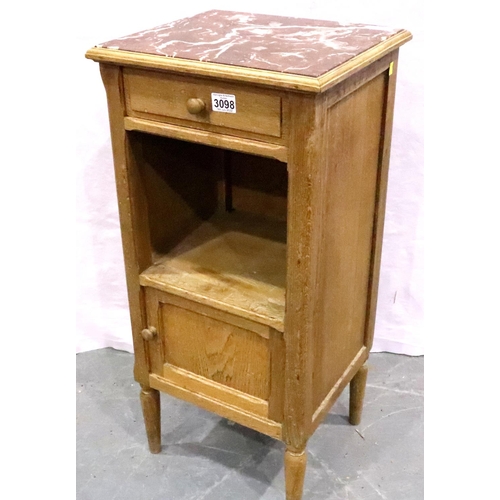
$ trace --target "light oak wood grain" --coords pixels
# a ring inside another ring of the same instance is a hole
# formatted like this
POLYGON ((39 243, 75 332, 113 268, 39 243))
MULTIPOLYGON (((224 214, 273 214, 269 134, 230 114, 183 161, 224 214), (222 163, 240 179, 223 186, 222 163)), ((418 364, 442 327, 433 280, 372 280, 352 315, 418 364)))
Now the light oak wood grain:
POLYGON ((392 72, 387 69, 385 73, 386 85, 386 92, 384 98, 384 114, 382 131, 381 136, 381 147, 379 159, 379 170, 377 182, 376 201, 371 261, 370 279, 368 287, 369 291, 369 297, 367 307, 367 319, 365 335, 365 344, 370 351, 373 343, 380 271, 385 213, 388 179, 390 153, 392 133, 398 60, 398 50, 392 56, 392 72))
POLYGON ((236 406, 233 406, 207 395, 199 393, 195 393, 178 385, 172 383, 152 373, 149 378, 151 387, 194 404, 202 408, 234 421, 240 424, 277 439, 281 439, 282 435, 281 424, 260 416, 248 412, 236 406))
MULTIPOLYGON (((251 145, 254 141, 258 144, 263 143, 287 148, 289 117, 288 102, 286 95, 281 92, 267 89, 261 89, 267 95, 277 96, 281 102, 281 136, 265 135, 246 130, 239 130, 221 125, 214 125, 207 121, 198 121, 188 120, 171 116, 156 115, 152 113, 142 115, 140 112, 136 113, 132 112, 127 118, 132 118, 140 120, 144 120, 149 123, 173 125, 185 129, 189 129, 203 131, 212 133, 211 137, 215 137, 219 135, 227 137, 237 138, 241 140, 249 140, 251 145)), ((248 85, 242 85, 245 90, 252 87, 248 85)), ((225 148, 226 152, 229 149, 225 148)))
MULTIPOLYGON (((208 306, 194 300, 162 291, 157 288, 146 287, 146 296, 151 296, 159 304, 170 304, 194 312, 199 315, 206 316, 231 325, 253 332, 265 339, 270 339, 272 328, 262 324, 245 318, 240 315, 232 314, 216 308, 208 306)), ((157 320, 160 318, 157 315, 157 320)), ((158 322, 156 320, 155 326, 158 322)))
POLYGON ((361 421, 362 412, 367 378, 368 369, 366 365, 361 366, 353 378, 350 383, 350 393, 349 416, 349 422, 353 425, 358 425, 361 421))
POLYGON ((160 405, 160 395, 158 390, 142 385, 140 396, 144 419, 149 446, 151 453, 156 454, 161 451, 161 428, 160 405))
POLYGON ((268 341, 255 333, 179 307, 163 303, 160 308, 160 329, 165 351, 165 361, 170 364, 264 400, 268 400, 269 394, 270 359, 268 341))
POLYGON ((299 453, 287 449, 285 453, 285 468, 286 490, 286 500, 301 500, 302 498, 305 475, 307 460, 307 454, 305 450, 299 453))
POLYGON ((139 274, 151 265, 151 248, 148 219, 147 198, 140 172, 140 165, 138 156, 134 151, 134 147, 124 128, 125 102, 122 79, 121 68, 111 65, 100 65, 101 75, 105 87, 107 98, 114 166, 123 249, 135 356, 134 375, 137 381, 143 384, 148 385, 148 362, 143 339, 140 332, 146 327, 146 313, 143 292, 139 283, 139 274))
POLYGON ((288 149, 284 146, 271 143, 217 133, 205 130, 192 129, 176 125, 135 118, 127 117, 125 120, 125 129, 145 132, 162 136, 175 138, 196 143, 206 144, 212 146, 226 148, 230 150, 239 151, 274 158, 280 161, 286 161, 288 149))
POLYGON ((286 228, 281 221, 235 212, 229 214, 222 212, 202 224, 168 254, 157 257, 155 264, 141 274, 140 281, 143 286, 151 286, 172 294, 178 295, 274 328, 283 332, 285 297, 285 278, 286 228))
POLYGON ((268 402, 262 399, 252 396, 245 392, 239 391, 227 386, 213 381, 201 376, 197 375, 190 371, 166 363, 163 368, 163 379, 193 393, 202 394, 225 403, 234 407, 240 408, 246 412, 262 417, 268 418, 268 402))
POLYGON ((283 422, 284 414, 285 380, 285 358, 286 348, 283 334, 277 330, 271 329, 270 336, 269 345, 271 365, 270 380, 269 413, 269 418, 277 422, 283 422))
POLYGON ((153 329, 156 333, 152 339, 146 342, 146 347, 149 365, 149 372, 160 374, 162 373, 164 362, 165 364, 165 354, 163 345, 162 334, 160 330, 161 325, 160 318, 160 305, 156 292, 149 288, 144 289, 145 302, 147 311, 147 323, 149 329, 153 329))
POLYGON ((382 130, 385 88, 385 76, 380 74, 326 110, 326 124, 329 138, 326 148, 326 163, 323 170, 325 190, 323 194, 321 220, 323 227, 319 245, 319 279, 317 288, 315 342, 315 363, 313 381, 313 407, 317 408, 364 344, 372 245, 373 224, 379 163, 380 135, 382 130))
POLYGON ((313 388, 312 384, 314 341, 314 302, 317 283, 317 243, 320 228, 318 224, 317 213, 320 203, 320 192, 319 173, 323 165, 322 156, 323 124, 320 101, 312 96, 292 95, 290 99, 290 145, 288 169, 289 177, 287 235, 287 279, 285 325, 284 336, 286 348, 285 361, 285 391, 283 433, 285 442, 291 451, 303 450, 310 435, 309 431, 313 410, 313 388))
MULTIPOLYGON (((287 164, 270 158, 266 159, 252 155, 231 152, 231 193, 232 197, 231 204, 235 211, 264 216, 286 222, 287 218, 288 190, 288 177, 287 164)), ((219 190, 220 196, 225 192, 225 185, 222 181, 219 190)))
POLYGON ((217 184, 219 177, 216 158, 212 148, 198 144, 190 144, 186 142, 140 133, 128 133, 129 140, 136 146, 135 156, 139 166, 140 181, 147 196, 147 216, 143 220, 144 230, 149 229, 150 253, 156 254, 168 252, 201 224, 216 212, 218 204, 217 184))
POLYGON ((368 357, 369 353, 364 345, 363 346, 341 376, 336 382, 324 399, 316 409, 312 418, 311 433, 312 435, 322 421, 326 416, 335 402, 342 392, 352 379, 368 357))
POLYGON ((126 95, 127 111, 128 116, 155 120, 161 117, 172 117, 189 121, 193 127, 198 123, 212 125, 214 131, 218 126, 265 135, 281 137, 281 98, 275 94, 270 95, 237 85, 233 85, 214 80, 205 80, 168 75, 160 72, 155 72, 132 69, 124 69, 124 82, 126 95), (236 113, 231 113, 213 111, 211 93, 219 93, 233 95, 235 99, 236 113), (190 113, 187 107, 187 101, 194 98, 200 100, 205 104, 203 111, 195 114, 190 113))
POLYGON ((388 72, 390 65, 397 57, 398 50, 396 50, 391 52, 359 71, 347 79, 336 85, 328 92, 325 94, 326 100, 325 104, 327 109, 331 107, 379 75, 388 72))

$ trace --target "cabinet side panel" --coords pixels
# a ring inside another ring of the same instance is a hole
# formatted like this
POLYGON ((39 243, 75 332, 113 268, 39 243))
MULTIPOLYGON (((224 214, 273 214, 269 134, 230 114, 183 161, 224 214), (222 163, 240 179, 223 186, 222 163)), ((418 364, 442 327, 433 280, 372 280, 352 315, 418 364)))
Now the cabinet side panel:
POLYGON ((386 75, 382 73, 328 109, 327 114, 327 170, 325 178, 323 228, 320 246, 320 268, 317 294, 318 300, 315 317, 315 358, 313 378, 314 384, 313 407, 318 407, 363 346, 365 330, 375 208, 381 137, 386 89, 386 75))
POLYGON ((113 65, 101 64, 100 69, 107 96, 109 118, 120 222, 130 313, 135 355, 134 375, 136 380, 145 386, 149 385, 148 361, 146 349, 140 332, 146 325, 146 312, 143 293, 139 283, 139 274, 151 265, 151 252, 146 190, 140 172, 140 166, 134 153, 134 149, 124 128, 125 102, 122 79, 121 68, 113 65))
POLYGON ((289 451, 300 453, 304 451, 310 432, 313 413, 312 368, 314 364, 314 340, 316 325, 313 315, 317 288, 319 239, 321 235, 321 221, 325 167, 324 148, 325 113, 323 96, 291 94, 289 98, 290 108, 290 125, 288 174, 287 256, 286 297, 284 338, 285 350, 285 386, 283 432, 283 438, 289 451))

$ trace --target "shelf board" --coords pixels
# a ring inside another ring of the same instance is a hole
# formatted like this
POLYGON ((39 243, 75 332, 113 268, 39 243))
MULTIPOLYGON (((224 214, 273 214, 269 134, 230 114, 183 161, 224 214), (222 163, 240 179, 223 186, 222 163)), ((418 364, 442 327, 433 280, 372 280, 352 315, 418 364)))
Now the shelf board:
POLYGON ((230 213, 218 213, 201 225, 167 254, 156 256, 154 264, 140 275, 140 283, 144 286, 150 286, 248 319, 271 327, 283 333, 284 325, 286 276, 286 222, 235 211, 230 213))

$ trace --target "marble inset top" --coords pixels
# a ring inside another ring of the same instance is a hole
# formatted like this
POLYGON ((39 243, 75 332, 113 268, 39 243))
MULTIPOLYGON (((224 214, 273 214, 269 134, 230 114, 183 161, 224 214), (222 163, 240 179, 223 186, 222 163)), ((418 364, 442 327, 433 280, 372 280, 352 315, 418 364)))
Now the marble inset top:
POLYGON ((236 66, 313 77, 318 77, 404 30, 386 28, 364 24, 354 24, 235 12, 212 10, 192 17, 179 20, 103 43, 100 47, 125 51, 236 66))

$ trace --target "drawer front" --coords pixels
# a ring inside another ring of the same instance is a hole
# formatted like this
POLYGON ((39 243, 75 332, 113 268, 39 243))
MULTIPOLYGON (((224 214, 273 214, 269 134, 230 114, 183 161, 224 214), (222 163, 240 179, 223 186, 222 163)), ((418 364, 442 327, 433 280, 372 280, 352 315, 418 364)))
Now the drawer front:
POLYGON ((220 82, 179 77, 157 72, 124 68, 123 72, 128 116, 164 121, 170 118, 189 121, 189 127, 197 124, 202 128, 222 127, 276 137, 281 137, 281 96, 264 91, 254 91, 249 88, 220 82), (234 95, 236 113, 230 113, 212 110, 212 93, 234 95), (191 100, 197 99, 196 104, 191 100), (187 109, 191 106, 191 112, 187 109))

